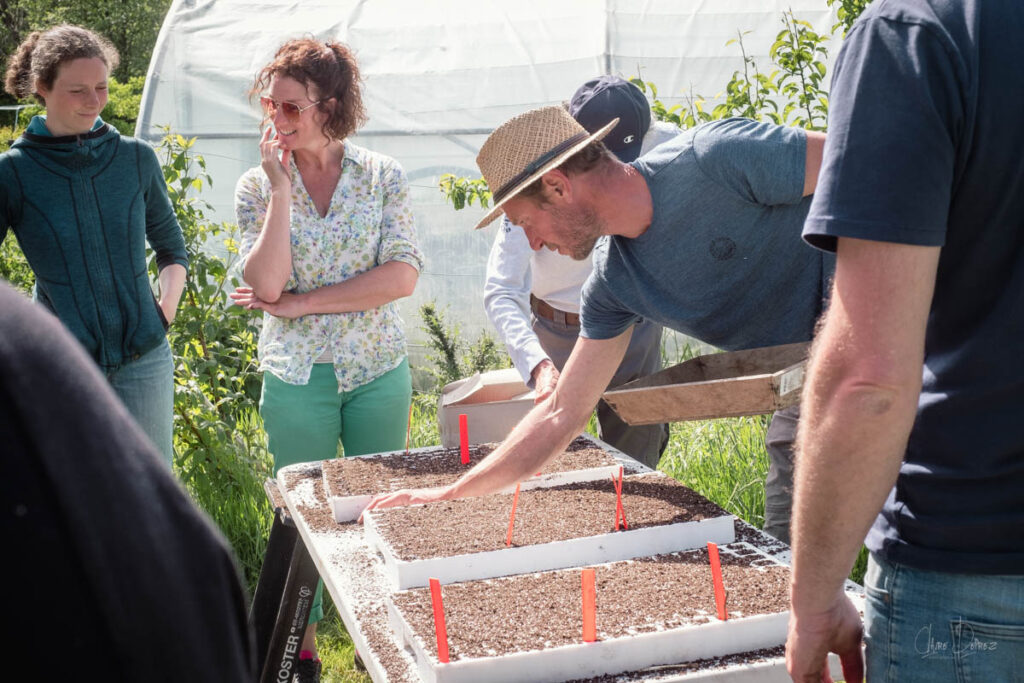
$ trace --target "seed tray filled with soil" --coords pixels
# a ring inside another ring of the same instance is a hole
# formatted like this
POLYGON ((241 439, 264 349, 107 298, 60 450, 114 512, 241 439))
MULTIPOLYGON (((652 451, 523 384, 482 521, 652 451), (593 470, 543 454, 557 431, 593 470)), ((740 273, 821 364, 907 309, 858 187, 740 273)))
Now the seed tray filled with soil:
POLYGON ((739 543, 719 547, 728 619, 718 620, 707 548, 595 566, 595 642, 583 642, 581 569, 560 570, 441 586, 450 663, 440 663, 430 589, 422 588, 393 594, 387 607, 393 628, 413 654, 423 681, 450 683, 474 681, 564 681, 711 658, 784 644, 788 614, 789 569, 749 544, 739 543))
MULTIPOLYGON (((341 523, 357 519, 374 495, 406 488, 419 488, 441 486, 451 483, 490 454, 499 445, 493 443, 469 446, 470 462, 462 464, 460 448, 432 448, 418 449, 407 453, 403 451, 328 460, 323 463, 324 488, 337 522, 341 523)), ((523 482, 521 488, 525 489, 591 480, 608 477, 619 465, 609 452, 586 436, 579 436, 566 449, 547 464, 539 474, 523 482)))
POLYGON ((724 544, 735 540, 733 517, 711 502, 664 474, 652 473, 623 477, 621 506, 627 523, 616 531, 617 497, 612 478, 520 492, 510 538, 508 532, 514 495, 501 494, 397 508, 370 511, 364 518, 367 542, 382 555, 386 572, 397 589, 425 586, 430 576, 447 583, 606 562, 700 547, 711 541, 724 544))

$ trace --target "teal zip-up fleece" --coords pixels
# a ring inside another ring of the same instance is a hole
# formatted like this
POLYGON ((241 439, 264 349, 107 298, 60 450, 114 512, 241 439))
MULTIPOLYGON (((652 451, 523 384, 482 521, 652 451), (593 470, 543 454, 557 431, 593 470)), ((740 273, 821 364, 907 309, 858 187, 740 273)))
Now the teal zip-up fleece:
POLYGON ((115 369, 156 347, 165 338, 166 324, 154 297, 146 267, 145 241, 154 249, 159 270, 173 263, 188 265, 183 236, 167 196, 162 170, 153 149, 143 142, 124 136, 100 120, 91 132, 77 136, 51 137, 41 117, 35 117, 27 130, 0 159, 0 243, 12 229, 37 279, 36 297, 63 322, 103 369, 115 369))

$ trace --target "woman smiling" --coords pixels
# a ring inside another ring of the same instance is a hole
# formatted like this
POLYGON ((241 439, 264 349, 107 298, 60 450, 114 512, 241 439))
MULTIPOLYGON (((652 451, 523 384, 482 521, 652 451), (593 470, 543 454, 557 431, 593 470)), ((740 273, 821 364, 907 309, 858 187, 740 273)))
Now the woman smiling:
POLYGON ((173 361, 165 333, 184 288, 187 260, 182 233, 170 204, 162 172, 153 149, 141 142, 121 135, 98 117, 107 102, 107 77, 119 60, 111 43, 84 28, 64 25, 29 35, 10 60, 5 81, 6 92, 20 98, 33 96, 46 106, 46 115, 34 117, 23 135, 0 158, 0 242, 11 228, 36 276, 36 299, 53 312, 93 357, 128 410, 170 463, 172 458, 173 361), (155 299, 146 267, 146 241, 155 250, 161 297, 155 299))
MULTIPOLYGON (((236 186, 235 208, 242 236, 243 277, 248 285, 231 295, 237 304, 265 312, 259 348, 263 385, 260 407, 276 469, 292 463, 335 458, 340 440, 346 456, 403 448, 412 391, 405 339, 395 300, 412 294, 423 260, 416 242, 406 176, 395 160, 359 147, 347 139, 365 120, 357 64, 347 46, 303 38, 285 43, 257 77, 251 94, 259 96, 268 126, 260 139, 261 165, 246 172, 236 186)), ((322 615, 318 590, 299 663, 298 682, 317 680, 320 671, 314 644, 315 623, 322 615)))

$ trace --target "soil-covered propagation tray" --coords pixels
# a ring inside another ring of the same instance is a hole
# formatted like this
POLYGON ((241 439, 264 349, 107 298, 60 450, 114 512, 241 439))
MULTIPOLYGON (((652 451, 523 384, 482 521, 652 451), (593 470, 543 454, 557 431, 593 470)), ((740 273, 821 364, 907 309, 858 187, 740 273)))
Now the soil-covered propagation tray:
POLYGON ((585 565, 700 547, 711 541, 722 545, 734 541, 734 518, 718 506, 669 477, 656 472, 623 477, 621 500, 627 526, 615 530, 617 495, 612 478, 520 492, 509 545, 508 529, 514 495, 501 494, 372 511, 363 518, 368 543, 380 552, 394 587, 401 589, 424 586, 432 576, 446 583, 585 565))
POLYGON ((450 662, 439 662, 430 590, 423 588, 393 594, 388 606, 392 626, 410 648, 423 681, 446 683, 534 681, 564 681, 709 658, 777 646, 785 642, 788 613, 789 568, 745 542, 720 547, 722 574, 727 596, 728 619, 718 620, 707 548, 596 565, 596 642, 583 642, 581 570, 577 568, 446 585, 442 589, 450 662))
MULTIPOLYGON (((367 544, 362 526, 354 523, 340 524, 335 521, 324 491, 320 462, 287 466, 281 469, 276 483, 305 545, 309 550, 337 607, 344 624, 366 665, 370 678, 377 683, 415 683, 422 680, 416 661, 390 628, 387 604, 392 588, 380 555, 367 544)), ((613 675, 576 677, 572 683, 778 683, 789 681, 779 647, 654 667, 649 667, 613 675)), ((789 548, 737 518, 734 523, 736 539, 750 544, 784 563, 788 562, 789 548)), ((614 451, 610 451, 630 472, 642 469, 636 462, 614 451)), ((839 677, 838 661, 831 658, 833 677, 839 677)), ((857 587, 848 583, 848 590, 856 591, 857 587)))
MULTIPOLYGON (((426 448, 328 460, 323 463, 324 488, 337 522, 341 523, 356 520, 374 495, 406 488, 421 488, 441 486, 451 483, 490 454, 499 444, 481 444, 469 446, 470 463, 462 463, 459 448, 426 448)), ((521 490, 606 478, 617 470, 618 465, 606 448, 596 443, 587 435, 581 435, 537 474, 521 483, 521 490)))

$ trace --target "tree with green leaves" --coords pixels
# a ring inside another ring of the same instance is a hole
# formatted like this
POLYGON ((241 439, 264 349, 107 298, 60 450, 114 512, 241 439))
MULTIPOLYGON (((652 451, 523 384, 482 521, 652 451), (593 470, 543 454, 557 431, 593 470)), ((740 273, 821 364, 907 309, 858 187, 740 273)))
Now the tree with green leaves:
POLYGON ((164 17, 172 0, 0 0, 0 51, 6 69, 6 60, 23 40, 33 31, 64 23, 79 25, 99 33, 111 41, 120 53, 121 63, 113 76, 123 82, 132 77, 145 76, 153 49, 164 17))

